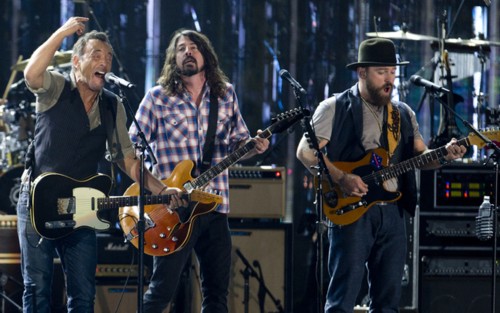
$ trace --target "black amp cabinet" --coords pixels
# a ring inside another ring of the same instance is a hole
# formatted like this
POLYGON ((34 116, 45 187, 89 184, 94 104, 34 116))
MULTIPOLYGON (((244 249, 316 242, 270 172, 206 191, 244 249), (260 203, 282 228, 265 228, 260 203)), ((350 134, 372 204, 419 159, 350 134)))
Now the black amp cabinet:
MULTIPOLYGON (((436 170, 420 171, 420 187, 419 268, 419 311, 427 313, 462 313, 491 312, 493 245, 493 239, 482 241, 476 237, 475 226, 475 219, 484 195, 488 195, 494 204, 495 172, 493 167, 476 164, 465 164, 459 163, 446 166, 436 170)), ((496 313, 500 313, 500 306, 496 304, 496 313)), ((500 273, 497 266, 497 275, 500 273)))

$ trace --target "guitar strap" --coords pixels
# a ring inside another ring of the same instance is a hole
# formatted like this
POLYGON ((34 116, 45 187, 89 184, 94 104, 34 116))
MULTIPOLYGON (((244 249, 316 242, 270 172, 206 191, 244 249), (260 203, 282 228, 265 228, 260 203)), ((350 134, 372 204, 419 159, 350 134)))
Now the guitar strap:
POLYGON ((211 92, 210 95, 210 103, 209 114, 208 127, 206 135, 206 138, 203 150, 202 160, 200 168, 200 173, 202 173, 209 169, 211 164, 215 139, 215 132, 217 127, 218 105, 218 100, 216 95, 211 92))
POLYGON ((387 124, 386 122, 387 128, 387 137, 389 154, 391 158, 393 156, 398 144, 401 135, 400 133, 401 129, 400 124, 400 115, 399 110, 395 107, 394 107, 390 101, 387 107, 387 124))

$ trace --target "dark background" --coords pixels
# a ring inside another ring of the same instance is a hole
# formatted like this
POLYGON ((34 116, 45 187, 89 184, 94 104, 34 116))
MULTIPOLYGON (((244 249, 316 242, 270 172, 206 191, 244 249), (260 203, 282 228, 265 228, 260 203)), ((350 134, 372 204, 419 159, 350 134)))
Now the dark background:
MULTIPOLYGON (((7 106, 15 109, 19 103, 35 101, 22 85, 9 89, 8 83, 12 68, 21 54, 25 60, 56 29, 70 16, 77 15, 91 17, 86 29, 101 29, 109 34, 116 53, 112 72, 136 84, 138 88, 125 92, 134 112, 148 87, 154 85, 164 60, 166 47, 175 29, 197 27, 211 39, 223 69, 235 86, 244 117, 252 133, 269 126, 271 117, 299 105, 287 81, 281 81, 278 71, 286 68, 309 93, 300 103, 312 111, 325 97, 350 87, 356 80, 355 73, 344 68, 346 64, 356 61, 358 44, 367 37, 366 32, 390 32, 406 27, 412 33, 438 37, 442 13, 448 12, 444 22, 449 30, 449 38, 473 39, 472 6, 486 6, 484 1, 410 0, 331 1, 273 0, 259 1, 237 0, 148 1, 155 4, 155 34, 150 41, 152 48, 147 47, 148 0, 75 1, 0 0, 0 70, 0 88, 9 90, 7 106)), ((315 214, 311 177, 295 157, 296 146, 303 132, 299 125, 292 132, 273 136, 271 151, 242 165, 270 165, 283 166, 287 168, 286 221, 293 223, 293 299, 295 312, 305 312, 313 301, 314 292, 309 271, 314 244, 315 214)), ((421 130, 426 140, 432 137, 439 122, 439 114, 432 109, 421 88, 409 84, 409 77, 415 73, 426 77, 434 73, 431 63, 436 51, 428 41, 396 40, 401 58, 412 62, 399 75, 404 90, 400 95, 418 114, 421 130)), ((482 108, 498 108, 499 81, 492 79, 498 77, 499 69, 498 46, 486 52, 486 64, 482 91, 488 94, 482 108)), ((464 104, 457 107, 457 111, 470 121, 473 111, 472 105, 473 91, 470 85, 470 77, 465 76, 457 86, 466 100, 464 104)), ((487 26, 489 34, 486 39, 499 42, 498 19, 499 6, 495 1, 487 10, 491 21, 487 26)), ((72 46, 74 38, 69 38, 60 50, 68 50, 72 46)), ((478 51, 465 51, 474 60, 478 51)), ((17 72, 14 83, 22 79, 22 72, 17 72)), ((465 65, 456 63, 455 68, 465 65)))

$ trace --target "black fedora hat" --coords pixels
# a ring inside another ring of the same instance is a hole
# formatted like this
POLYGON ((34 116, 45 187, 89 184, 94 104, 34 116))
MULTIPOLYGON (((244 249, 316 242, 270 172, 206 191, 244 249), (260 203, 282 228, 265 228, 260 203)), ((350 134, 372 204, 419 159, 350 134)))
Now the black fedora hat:
POLYGON ((385 38, 377 37, 365 40, 360 44, 358 54, 358 62, 352 63, 345 66, 349 69, 355 70, 357 67, 380 66, 391 66, 406 65, 410 63, 407 61, 398 62, 396 59, 396 51, 394 43, 390 40, 385 38))

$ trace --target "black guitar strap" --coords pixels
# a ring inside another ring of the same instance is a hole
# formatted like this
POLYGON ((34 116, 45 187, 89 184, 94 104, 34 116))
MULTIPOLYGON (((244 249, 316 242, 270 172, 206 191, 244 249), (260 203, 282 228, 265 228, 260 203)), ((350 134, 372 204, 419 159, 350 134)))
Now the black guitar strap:
POLYGON ((210 168, 213 153, 213 149, 215 140, 215 134, 217 126, 218 106, 218 101, 217 97, 214 93, 210 93, 210 102, 209 117, 208 126, 205 143, 204 145, 201 165, 200 168, 200 173, 204 172, 210 168))

